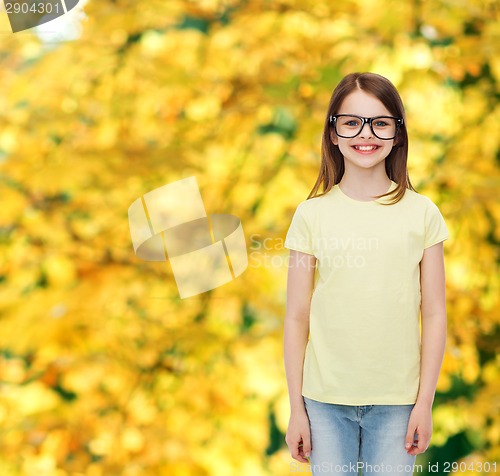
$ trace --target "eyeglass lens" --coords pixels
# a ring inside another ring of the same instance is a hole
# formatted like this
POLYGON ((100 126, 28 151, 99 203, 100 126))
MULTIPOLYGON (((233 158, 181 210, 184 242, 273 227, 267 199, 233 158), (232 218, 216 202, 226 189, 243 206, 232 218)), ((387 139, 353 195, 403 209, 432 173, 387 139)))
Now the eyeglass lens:
MULTIPOLYGON (((348 138, 354 137, 360 133, 364 124, 361 118, 354 116, 337 116, 335 126, 338 135, 348 138)), ((392 139, 396 136, 397 123, 396 119, 389 117, 379 117, 372 120, 371 127, 372 125, 372 131, 376 137, 383 139, 392 139)))

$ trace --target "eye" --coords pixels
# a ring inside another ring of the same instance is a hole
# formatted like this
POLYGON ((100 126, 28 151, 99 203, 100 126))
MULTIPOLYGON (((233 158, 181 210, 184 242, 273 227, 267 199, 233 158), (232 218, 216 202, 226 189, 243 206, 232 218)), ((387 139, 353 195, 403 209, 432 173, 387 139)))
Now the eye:
POLYGON ((378 120, 374 122, 374 126, 377 127, 386 127, 390 125, 388 122, 382 119, 378 119, 378 120))
POLYGON ((343 118, 342 125, 344 125, 348 127, 357 127, 361 124, 360 123, 359 119, 350 117, 343 118))

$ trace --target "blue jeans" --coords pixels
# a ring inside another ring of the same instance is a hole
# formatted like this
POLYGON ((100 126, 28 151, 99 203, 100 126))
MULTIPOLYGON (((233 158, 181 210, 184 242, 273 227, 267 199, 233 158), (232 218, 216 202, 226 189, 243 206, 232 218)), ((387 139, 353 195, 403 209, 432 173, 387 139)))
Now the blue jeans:
POLYGON ((405 449, 405 440, 410 414, 415 404, 399 405, 363 405, 359 406, 324 403, 303 397, 310 424, 311 436, 311 452, 310 457, 311 469, 314 476, 328 475, 399 476, 412 476, 416 457, 407 453, 405 449))

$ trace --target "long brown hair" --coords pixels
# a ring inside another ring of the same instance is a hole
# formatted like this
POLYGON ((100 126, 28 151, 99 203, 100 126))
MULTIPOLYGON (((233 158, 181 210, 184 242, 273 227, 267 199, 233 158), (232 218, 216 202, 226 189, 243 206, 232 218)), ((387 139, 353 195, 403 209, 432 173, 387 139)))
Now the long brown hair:
POLYGON ((399 201, 404 195, 406 188, 415 191, 410 181, 407 168, 408 146, 408 139, 404 107, 401 99, 395 87, 386 77, 373 73, 351 73, 343 78, 332 93, 325 121, 324 131, 322 137, 321 153, 322 159, 318 178, 307 199, 327 193, 332 187, 340 182, 344 173, 344 159, 340 150, 332 141, 332 137, 335 133, 330 124, 328 116, 337 114, 346 96, 358 89, 370 94, 378 98, 393 116, 403 118, 403 123, 399 128, 395 143, 391 151, 385 160, 385 169, 388 177, 398 185, 395 189, 382 195, 377 196, 377 198, 388 196, 390 201, 383 204, 393 204, 399 201), (322 182, 323 184, 323 193, 317 193, 322 182))

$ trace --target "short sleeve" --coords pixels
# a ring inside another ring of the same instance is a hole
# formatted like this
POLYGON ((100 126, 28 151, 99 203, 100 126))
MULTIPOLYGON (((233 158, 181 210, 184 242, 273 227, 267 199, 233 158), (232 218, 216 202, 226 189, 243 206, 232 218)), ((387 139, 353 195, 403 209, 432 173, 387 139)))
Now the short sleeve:
POLYGON ((427 207, 425 219, 425 230, 424 249, 434 245, 449 238, 447 227, 443 217, 438 208, 432 201, 429 201, 429 206, 427 207))
POLYGON ((284 244, 285 248, 296 250, 309 254, 314 254, 312 243, 312 239, 310 227, 308 225, 301 209, 301 205, 300 203, 296 210, 286 236, 284 244))

